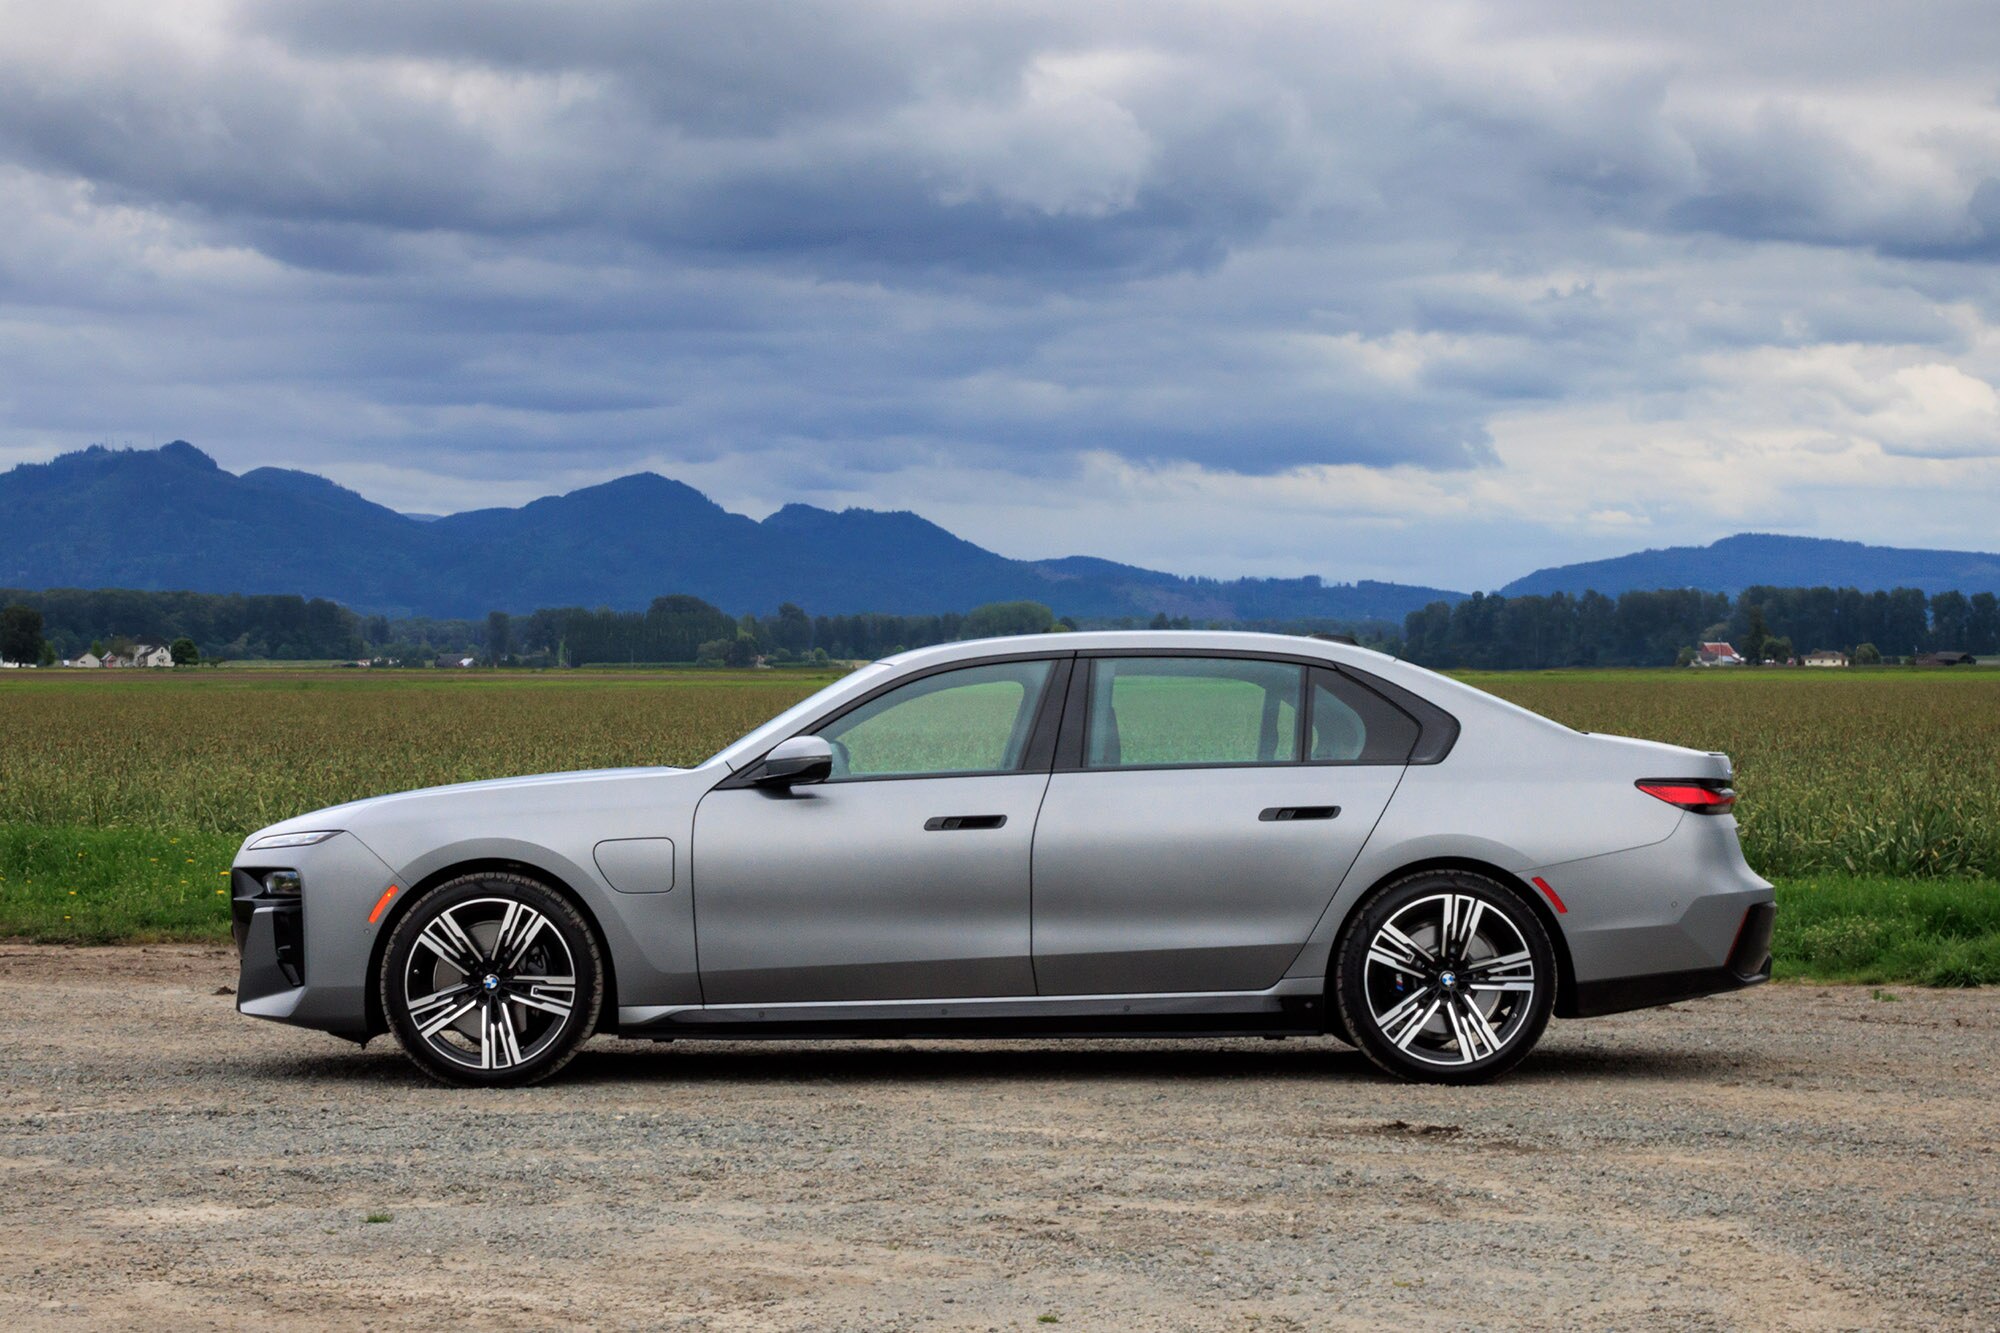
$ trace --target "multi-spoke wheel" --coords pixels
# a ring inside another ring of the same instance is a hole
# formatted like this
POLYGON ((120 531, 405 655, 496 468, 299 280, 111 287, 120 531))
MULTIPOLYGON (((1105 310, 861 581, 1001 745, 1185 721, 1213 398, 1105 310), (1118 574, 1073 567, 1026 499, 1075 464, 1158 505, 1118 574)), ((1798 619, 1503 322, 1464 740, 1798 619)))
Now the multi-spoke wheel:
POLYGON ((1377 1065, 1403 1078, 1467 1084, 1492 1078, 1522 1060, 1543 1033, 1553 1004, 1556 976, 1553 948, 1540 919, 1518 892, 1485 877, 1462 872, 1421 873, 1383 888, 1354 915, 1335 954, 1334 1003, 1356 1043, 1377 1065))
POLYGON ((602 999, 600 955, 592 933, 569 901, 540 883, 514 874, 487 872, 465 876, 429 889, 399 921, 387 945, 380 981, 382 1008, 403 1049, 426 1071, 445 1081, 484 1084, 526 1084, 546 1077, 564 1065, 595 1028, 602 999))

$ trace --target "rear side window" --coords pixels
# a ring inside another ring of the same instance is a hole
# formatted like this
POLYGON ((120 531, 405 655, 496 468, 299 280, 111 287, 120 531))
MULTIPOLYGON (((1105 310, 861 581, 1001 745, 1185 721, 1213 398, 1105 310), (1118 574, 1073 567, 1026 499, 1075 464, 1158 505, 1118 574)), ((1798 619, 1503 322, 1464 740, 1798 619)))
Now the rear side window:
POLYGON ((1315 668, 1312 672, 1308 759, 1318 763, 1397 765, 1406 764, 1420 734, 1416 721, 1374 692, 1330 670, 1315 668))
POLYGON ((1086 742, 1086 765, 1094 768, 1285 763, 1298 761, 1304 669, 1296 665, 1241 659, 1181 657, 1093 659, 1086 742))

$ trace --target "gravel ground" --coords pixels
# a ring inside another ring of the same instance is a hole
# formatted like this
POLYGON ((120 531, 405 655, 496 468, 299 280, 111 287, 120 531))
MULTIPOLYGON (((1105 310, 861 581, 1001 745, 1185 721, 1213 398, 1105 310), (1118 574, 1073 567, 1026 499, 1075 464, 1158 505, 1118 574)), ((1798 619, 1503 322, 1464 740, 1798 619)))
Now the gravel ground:
POLYGON ((187 947, 82 950, 0 946, 0 1320, 11 1326, 269 1327, 273 1325, 748 1328, 1319 1328, 1332 1326, 1993 1327, 2000 1318, 2000 993, 1785 986, 1553 1029, 1539 1052, 1499 1086, 1458 1091, 1391 1084, 1335 1042, 592 1044, 552 1087, 479 1094, 431 1085, 384 1039, 368 1048, 239 1017, 219 988, 234 982, 227 952, 187 947))

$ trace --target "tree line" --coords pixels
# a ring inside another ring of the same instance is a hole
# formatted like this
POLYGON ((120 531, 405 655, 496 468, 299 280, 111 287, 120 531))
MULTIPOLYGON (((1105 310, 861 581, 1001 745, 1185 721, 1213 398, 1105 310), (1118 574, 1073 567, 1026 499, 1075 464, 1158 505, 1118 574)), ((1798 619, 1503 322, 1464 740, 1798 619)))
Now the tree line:
POLYGON ((725 665, 874 659, 907 649, 970 638, 1077 628, 1237 628, 1299 633, 1336 631, 1430 667, 1480 669, 1671 665, 1703 641, 1726 640, 1747 658, 1782 658, 1825 648, 1854 654, 1866 644, 1888 659, 1941 649, 2000 654, 2000 606, 1992 593, 1753 587, 1736 597, 1693 590, 1509 597, 1478 594, 1457 603, 1435 602, 1407 616, 1399 637, 1391 624, 1320 620, 1192 623, 1187 617, 1078 622, 1034 601, 993 604, 962 613, 815 615, 789 602, 772 614, 734 616, 693 595, 662 596, 641 611, 553 607, 518 616, 496 610, 483 620, 362 616, 331 601, 290 596, 120 590, 0 590, 0 655, 11 661, 62 660, 119 642, 188 643, 204 659, 370 660, 425 666, 442 654, 531 667, 700 662, 725 665))
POLYGON ((292 595, 251 595, 111 589, 61 589, 38 591, 0 589, 0 607, 15 612, 6 622, 16 640, 5 654, 8 661, 69 660, 94 650, 100 656, 115 645, 138 642, 167 645, 186 638, 208 659, 276 658, 281 659, 335 659, 356 657, 364 650, 359 617, 335 602, 292 595), (28 647, 28 612, 37 616, 35 657, 14 656, 28 647))
POLYGON ((1437 668, 1510 669, 1604 666, 1662 666, 1685 660, 1702 641, 1727 641, 1749 660, 1782 660, 1821 649, 1855 654, 1866 647, 1888 659, 1947 649, 1985 655, 2000 652, 2000 603, 1992 593, 1943 592, 1929 596, 1917 589, 1865 592, 1850 588, 1785 588, 1754 586, 1735 597, 1692 590, 1632 591, 1613 598, 1594 592, 1511 597, 1477 594, 1456 604, 1437 602, 1409 614, 1403 627, 1402 657, 1437 668))

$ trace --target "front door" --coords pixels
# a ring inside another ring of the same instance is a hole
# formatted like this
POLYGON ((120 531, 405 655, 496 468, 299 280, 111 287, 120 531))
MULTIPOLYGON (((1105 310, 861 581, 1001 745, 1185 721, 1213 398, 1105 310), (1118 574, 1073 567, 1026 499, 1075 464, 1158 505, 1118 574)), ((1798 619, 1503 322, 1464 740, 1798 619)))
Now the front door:
POLYGON ((704 1000, 713 1005, 1033 995, 1030 953, 1030 855, 1037 813, 1049 780, 1045 761, 1029 766, 1029 741, 1062 662, 1017 660, 950 669, 890 687, 815 729, 835 750, 835 774, 826 782, 783 790, 725 786, 709 793, 697 809, 692 846, 697 948, 704 1000))
POLYGON ((1034 850, 1034 961, 1041 995, 1165 993, 1262 990, 1276 984, 1295 959, 1390 799, 1419 732, 1415 722, 1380 697, 1333 671, 1291 663, 1224 657, 1132 657, 1079 659, 1077 671, 1089 670, 1082 753, 1058 765, 1043 804, 1034 850))

